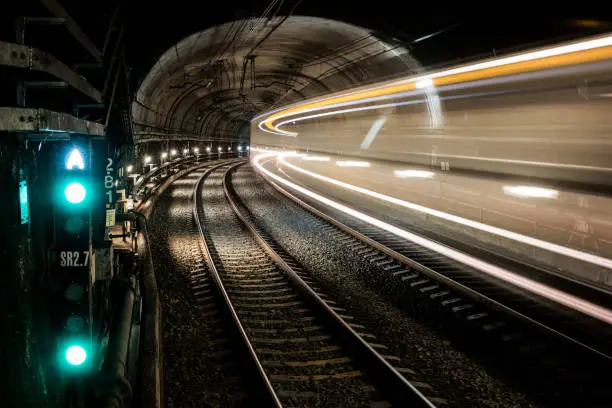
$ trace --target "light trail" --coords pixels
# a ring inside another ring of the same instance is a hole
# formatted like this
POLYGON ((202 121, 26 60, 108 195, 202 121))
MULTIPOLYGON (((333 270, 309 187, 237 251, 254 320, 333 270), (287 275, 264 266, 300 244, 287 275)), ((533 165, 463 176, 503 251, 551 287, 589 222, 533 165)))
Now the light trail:
POLYGON ((278 160, 284 165, 296 171, 316 179, 390 203, 412 210, 479 230, 549 251, 585 262, 609 269, 612 269, 612 260, 592 254, 548 242, 535 238, 500 228, 492 226, 437 210, 380 193, 312 172, 297 166, 285 160, 285 155, 279 155, 278 160))
POLYGON ((432 250, 489 275, 577 311, 612 325, 612 311, 590 302, 507 270, 425 238, 414 234, 320 195, 281 177, 264 168, 260 162, 264 159, 276 157, 281 160, 292 153, 271 152, 259 154, 251 159, 255 168, 279 183, 346 214, 385 230, 416 244, 432 250))
POLYGON ((258 125, 262 131, 289 136, 297 136, 297 133, 283 130, 279 128, 280 124, 275 124, 276 120, 299 114, 307 113, 317 110, 334 107, 347 102, 363 102, 369 98, 392 95, 428 88, 433 88, 451 84, 456 84, 491 78, 520 74, 527 72, 548 70, 555 68, 605 60, 612 58, 612 35, 608 34, 600 37, 508 56, 465 65, 374 86, 310 101, 271 112, 258 125))

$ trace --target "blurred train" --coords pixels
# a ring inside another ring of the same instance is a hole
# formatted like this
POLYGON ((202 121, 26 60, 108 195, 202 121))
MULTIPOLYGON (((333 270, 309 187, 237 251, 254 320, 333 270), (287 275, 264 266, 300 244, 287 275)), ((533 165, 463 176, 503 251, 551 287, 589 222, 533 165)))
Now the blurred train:
POLYGON ((251 124, 251 145, 283 148, 403 162, 452 170, 456 169, 602 185, 606 188, 612 186, 612 35, 605 35, 501 57, 345 91, 287 106, 254 118, 251 124))

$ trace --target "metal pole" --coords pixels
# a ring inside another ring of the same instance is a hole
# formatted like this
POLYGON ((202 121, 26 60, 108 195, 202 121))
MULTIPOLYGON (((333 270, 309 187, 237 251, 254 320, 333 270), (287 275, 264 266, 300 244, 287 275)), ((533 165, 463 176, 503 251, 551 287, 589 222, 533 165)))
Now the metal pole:
POLYGON ((255 71, 254 62, 255 56, 250 56, 250 65, 251 83, 251 89, 255 89, 255 71))
POLYGON ((117 279, 118 289, 118 302, 110 333, 108 346, 102 369, 103 377, 103 406, 109 408, 120 408, 128 406, 132 396, 132 389, 130 384, 126 377, 130 336, 135 296, 135 277, 132 276, 127 279, 117 279))

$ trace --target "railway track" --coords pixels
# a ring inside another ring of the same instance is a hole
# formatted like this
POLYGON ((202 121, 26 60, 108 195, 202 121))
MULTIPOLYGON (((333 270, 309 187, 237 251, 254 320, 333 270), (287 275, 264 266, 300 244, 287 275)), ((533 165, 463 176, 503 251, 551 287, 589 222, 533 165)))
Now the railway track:
MULTIPOLYGON (((291 193, 264 173, 259 173, 274 189, 304 210, 313 219, 304 220, 322 233, 332 236, 360 257, 380 269, 382 278, 389 287, 398 287, 412 295, 403 299, 405 304, 410 297, 413 309, 436 309, 435 315, 439 317, 446 315, 458 322, 457 330, 469 329, 479 333, 483 344, 501 354, 518 350, 524 361, 548 366, 553 370, 561 366, 564 374, 579 380, 580 373, 587 373, 597 380, 601 373, 607 372, 612 365, 612 332, 609 326, 575 312, 560 308, 535 296, 526 296, 495 280, 484 277, 479 273, 430 249, 420 246, 337 210, 312 201, 298 193, 291 193)), ((595 401, 605 401, 610 395, 603 387, 592 396, 595 401)), ((507 355, 516 356, 516 352, 507 355)), ((591 379, 581 378, 587 382, 591 379)))
POLYGON ((333 209, 324 209, 297 194, 292 194, 264 174, 266 180, 279 192, 302 208, 327 223, 325 229, 347 243, 356 253, 381 268, 395 278, 426 295, 440 300, 441 304, 464 316, 466 320, 485 324, 487 329, 505 329, 505 325, 500 322, 490 320, 497 318, 483 308, 493 309, 538 328, 612 362, 612 328, 572 310, 560 308, 550 302, 536 296, 529 296, 523 291, 519 297, 514 287, 487 276, 442 254, 392 234, 385 230, 333 209), (586 330, 596 328, 600 330, 586 330))
POLYGON ((200 236, 200 246, 205 255, 206 267, 194 269, 192 283, 197 299, 210 299, 213 290, 222 298, 226 314, 230 315, 254 367, 259 376, 256 381, 266 390, 267 402, 274 406, 369 406, 376 407, 399 406, 430 407, 444 403, 427 384, 410 378, 415 374, 410 368, 400 366, 394 356, 385 355, 386 346, 376 343, 376 339, 345 310, 324 294, 312 283, 300 265, 260 230, 250 223, 244 207, 233 192, 229 180, 230 172, 238 164, 228 164, 211 168, 202 173, 194 188, 193 213, 200 236))
POLYGON ((162 337, 164 356, 163 370, 164 390, 164 406, 170 408, 175 407, 200 406, 205 402, 211 406, 255 406, 256 394, 250 387, 250 381, 245 373, 250 370, 235 359, 236 354, 233 327, 227 324, 216 297, 206 296, 203 287, 207 270, 199 244, 199 232, 193 222, 192 203, 193 188, 200 176, 216 163, 212 163, 189 173, 172 183, 159 198, 150 220, 152 252, 156 263, 156 273, 161 296, 164 319, 162 337))

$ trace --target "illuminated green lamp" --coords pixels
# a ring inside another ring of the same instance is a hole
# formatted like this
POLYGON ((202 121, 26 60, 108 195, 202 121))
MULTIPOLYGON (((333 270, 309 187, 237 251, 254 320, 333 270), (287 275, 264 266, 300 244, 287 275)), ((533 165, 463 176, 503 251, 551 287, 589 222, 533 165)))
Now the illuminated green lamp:
POLYGON ((80 366, 85 362, 87 358, 87 354, 86 349, 79 345, 74 345, 69 347, 66 351, 65 356, 67 363, 73 366, 80 366))
POLYGON ((87 193, 85 188, 82 183, 76 182, 71 182, 65 187, 64 191, 64 195, 67 200, 68 201, 73 204, 78 204, 82 202, 85 198, 87 193))

